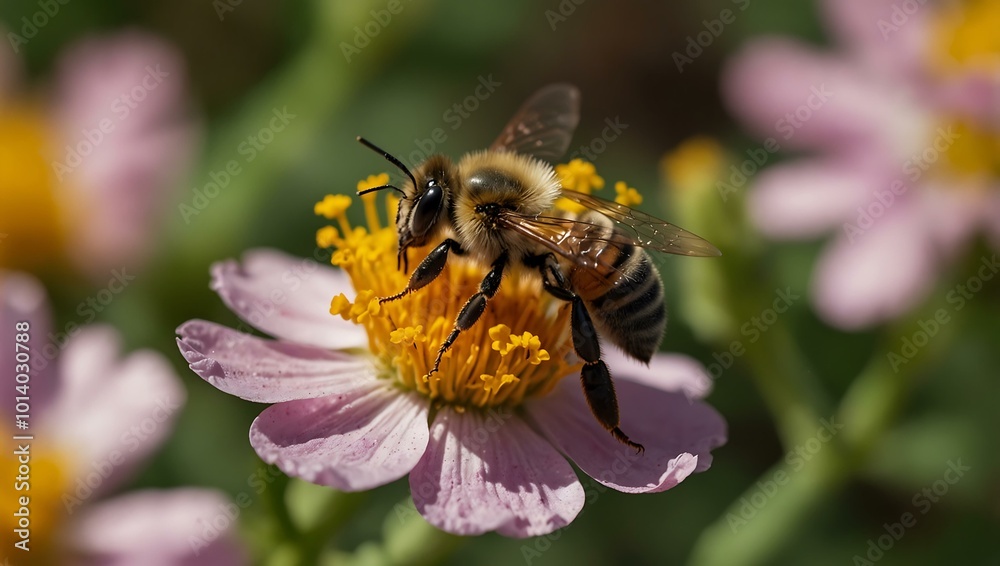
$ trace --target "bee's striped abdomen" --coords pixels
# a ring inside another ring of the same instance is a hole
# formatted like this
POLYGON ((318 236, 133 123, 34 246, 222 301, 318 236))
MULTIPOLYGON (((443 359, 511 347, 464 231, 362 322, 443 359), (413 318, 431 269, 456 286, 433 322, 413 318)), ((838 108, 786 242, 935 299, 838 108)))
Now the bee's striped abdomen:
POLYGON ((590 301, 591 311, 599 328, 607 338, 620 347, 629 355, 647 363, 660 345, 666 325, 666 314, 662 283, 658 273, 653 266, 649 256, 643 249, 633 248, 633 252, 621 269, 622 274, 617 283, 601 296, 590 301))
MULTIPOLYGON (((624 350, 629 356, 648 362, 658 348, 666 326, 666 314, 662 283, 649 255, 642 249, 632 245, 612 244, 595 241, 583 254, 596 259, 587 267, 577 267, 571 270, 569 278, 574 291, 585 300, 601 335, 624 350)), ((611 236, 613 227, 605 219, 605 237, 611 236)), ((596 224, 596 215, 588 215, 588 220, 596 224)))

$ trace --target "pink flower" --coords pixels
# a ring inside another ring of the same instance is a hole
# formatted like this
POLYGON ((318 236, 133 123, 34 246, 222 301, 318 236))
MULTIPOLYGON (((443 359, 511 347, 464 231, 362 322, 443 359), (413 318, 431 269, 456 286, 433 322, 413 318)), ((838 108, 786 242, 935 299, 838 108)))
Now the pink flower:
POLYGON ((171 45, 136 30, 107 37, 87 39, 68 48, 57 62, 51 90, 43 100, 30 90, 19 87, 19 61, 6 53, 0 57, 0 190, 5 202, 0 221, 8 237, 0 253, 0 265, 37 271, 62 258, 93 277, 106 281, 110 270, 139 266, 152 249, 173 192, 183 179, 197 145, 197 125, 191 114, 184 61, 171 45))
POLYGON ((710 466, 712 449, 725 441, 725 422, 702 398, 710 391, 710 379, 699 363, 680 355, 656 355, 649 368, 609 352, 622 412, 622 428, 647 447, 643 455, 619 443, 597 423, 587 407, 576 378, 560 379, 579 368, 563 361, 568 347, 567 313, 555 314, 530 284, 509 280, 478 323, 480 339, 459 338, 436 377, 426 381, 426 353, 434 350, 481 273, 469 267, 451 264, 437 280, 404 300, 377 308, 372 295, 406 280, 395 268, 395 228, 378 228, 376 218, 371 235, 361 228, 351 229, 342 213, 346 205, 329 196, 321 208, 341 220, 344 238, 328 227, 317 238, 340 247, 334 258, 345 270, 337 270, 268 250, 248 251, 242 263, 227 261, 212 266, 212 285, 226 304, 244 320, 278 339, 264 339, 198 319, 180 326, 178 346, 194 372, 219 389, 250 401, 272 404, 251 425, 250 442, 261 458, 292 476, 345 491, 367 490, 408 475, 415 507, 433 526, 465 536, 493 531, 512 537, 539 536, 569 524, 583 508, 584 491, 567 459, 602 484, 630 494, 663 491, 710 466), (500 319, 517 326, 519 317, 532 332, 514 333, 500 319), (353 295, 352 284, 363 288, 353 305, 343 294, 353 295), (355 322, 329 316, 330 308, 355 322))
POLYGON ((854 0, 828 0, 822 3, 832 34, 843 48, 828 53, 794 40, 775 38, 752 41, 730 64, 723 77, 724 94, 730 108, 761 138, 774 138, 782 148, 809 152, 809 156, 767 169, 758 176, 748 200, 752 217, 763 232, 776 238, 803 239, 840 231, 822 254, 813 276, 812 295, 818 312, 831 323, 846 329, 861 328, 896 318, 926 298, 942 268, 947 266, 981 230, 1000 248, 1000 54, 990 51, 1000 6, 986 1, 948 9, 930 4, 854 0))
MULTIPOLYGON (((30 557, 38 563, 83 564, 244 564, 242 550, 236 544, 234 529, 226 528, 215 540, 204 541, 205 523, 223 514, 228 498, 212 490, 192 488, 138 491, 106 500, 102 499, 122 484, 166 440, 186 395, 177 375, 160 354, 138 350, 121 360, 118 333, 106 326, 70 327, 53 333, 44 291, 34 279, 24 274, 0 272, 0 335, 9 346, 0 357, 8 385, 22 384, 17 394, 28 397, 27 430, 14 430, 6 425, 8 445, 0 462, 12 479, 21 463, 17 450, 30 453, 30 491, 16 490, 13 481, 3 490, 5 506, 16 506, 20 495, 30 496, 30 557), (16 366, 14 343, 27 344, 28 368, 16 366), (33 438, 10 440, 13 435, 29 435, 33 438)), ((18 525, 13 509, 4 509, 4 545, 13 555, 18 525)), ((15 403, 3 403, 0 410, 5 423, 15 423, 15 403)))

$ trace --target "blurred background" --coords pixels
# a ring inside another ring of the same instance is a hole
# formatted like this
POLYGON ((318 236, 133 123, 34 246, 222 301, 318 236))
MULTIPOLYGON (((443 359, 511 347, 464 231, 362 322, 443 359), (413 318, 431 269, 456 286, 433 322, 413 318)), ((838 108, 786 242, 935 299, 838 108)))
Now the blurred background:
MULTIPOLYGON (((996 254, 1000 233, 1000 2, 807 2, 787 0, 719 0, 671 3, 559 0, 480 3, 412 0, 387 1, 197 2, 7 1, 0 6, 5 45, 0 46, 0 257, 4 271, 31 273, 48 294, 57 346, 69 325, 107 323, 121 334, 124 352, 147 348, 162 353, 182 379, 188 398, 164 444, 113 493, 197 485, 248 502, 232 528, 254 563, 279 563, 273 549, 288 544, 282 500, 314 493, 270 472, 249 446, 246 430, 262 408, 221 393, 188 370, 174 343, 174 328, 193 317, 235 326, 239 322, 208 287, 210 264, 264 246, 311 258, 320 221, 311 209, 327 193, 351 193, 359 179, 386 170, 386 164, 354 140, 361 134, 413 165, 434 151, 454 156, 487 146, 522 102, 543 84, 567 80, 582 90, 582 120, 568 155, 592 161, 610 186, 622 179, 645 196, 641 209, 700 234, 725 252, 717 261, 657 257, 672 315, 662 350, 693 355, 717 379, 709 400, 729 422, 729 443, 716 451, 712 469, 664 493, 635 496, 602 489, 569 527, 545 538, 514 540, 493 534, 461 541, 439 557, 410 556, 407 563, 478 564, 1000 564, 1000 457, 996 451, 1000 317, 996 254)), ((404 479, 367 494, 327 543, 345 554, 378 540, 409 491, 404 479)))

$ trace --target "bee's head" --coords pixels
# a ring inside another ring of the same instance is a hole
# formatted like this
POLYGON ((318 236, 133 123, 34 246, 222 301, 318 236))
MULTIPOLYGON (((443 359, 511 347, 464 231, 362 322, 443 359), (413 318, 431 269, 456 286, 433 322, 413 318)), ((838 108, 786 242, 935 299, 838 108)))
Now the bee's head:
POLYGON ((446 218, 445 212, 450 205, 451 191, 455 185, 455 177, 451 161, 446 156, 436 155, 431 157, 417 168, 416 175, 412 173, 397 159, 359 136, 358 141, 377 152, 402 170, 409 178, 403 189, 388 185, 369 189, 363 192, 375 191, 385 188, 391 188, 403 193, 397 209, 396 223, 399 241, 399 258, 406 272, 406 250, 410 247, 419 247, 426 244, 438 235, 443 225, 442 218, 446 218))

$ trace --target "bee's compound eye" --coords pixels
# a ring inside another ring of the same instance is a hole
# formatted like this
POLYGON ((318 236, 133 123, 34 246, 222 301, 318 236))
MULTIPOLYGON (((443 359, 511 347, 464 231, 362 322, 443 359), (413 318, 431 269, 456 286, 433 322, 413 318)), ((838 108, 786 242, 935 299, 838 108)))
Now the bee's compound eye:
POLYGON ((416 204, 411 221, 411 230, 414 236, 421 237, 425 235, 431 228, 436 220, 443 203, 443 188, 433 180, 428 183, 426 192, 424 193, 416 204))

